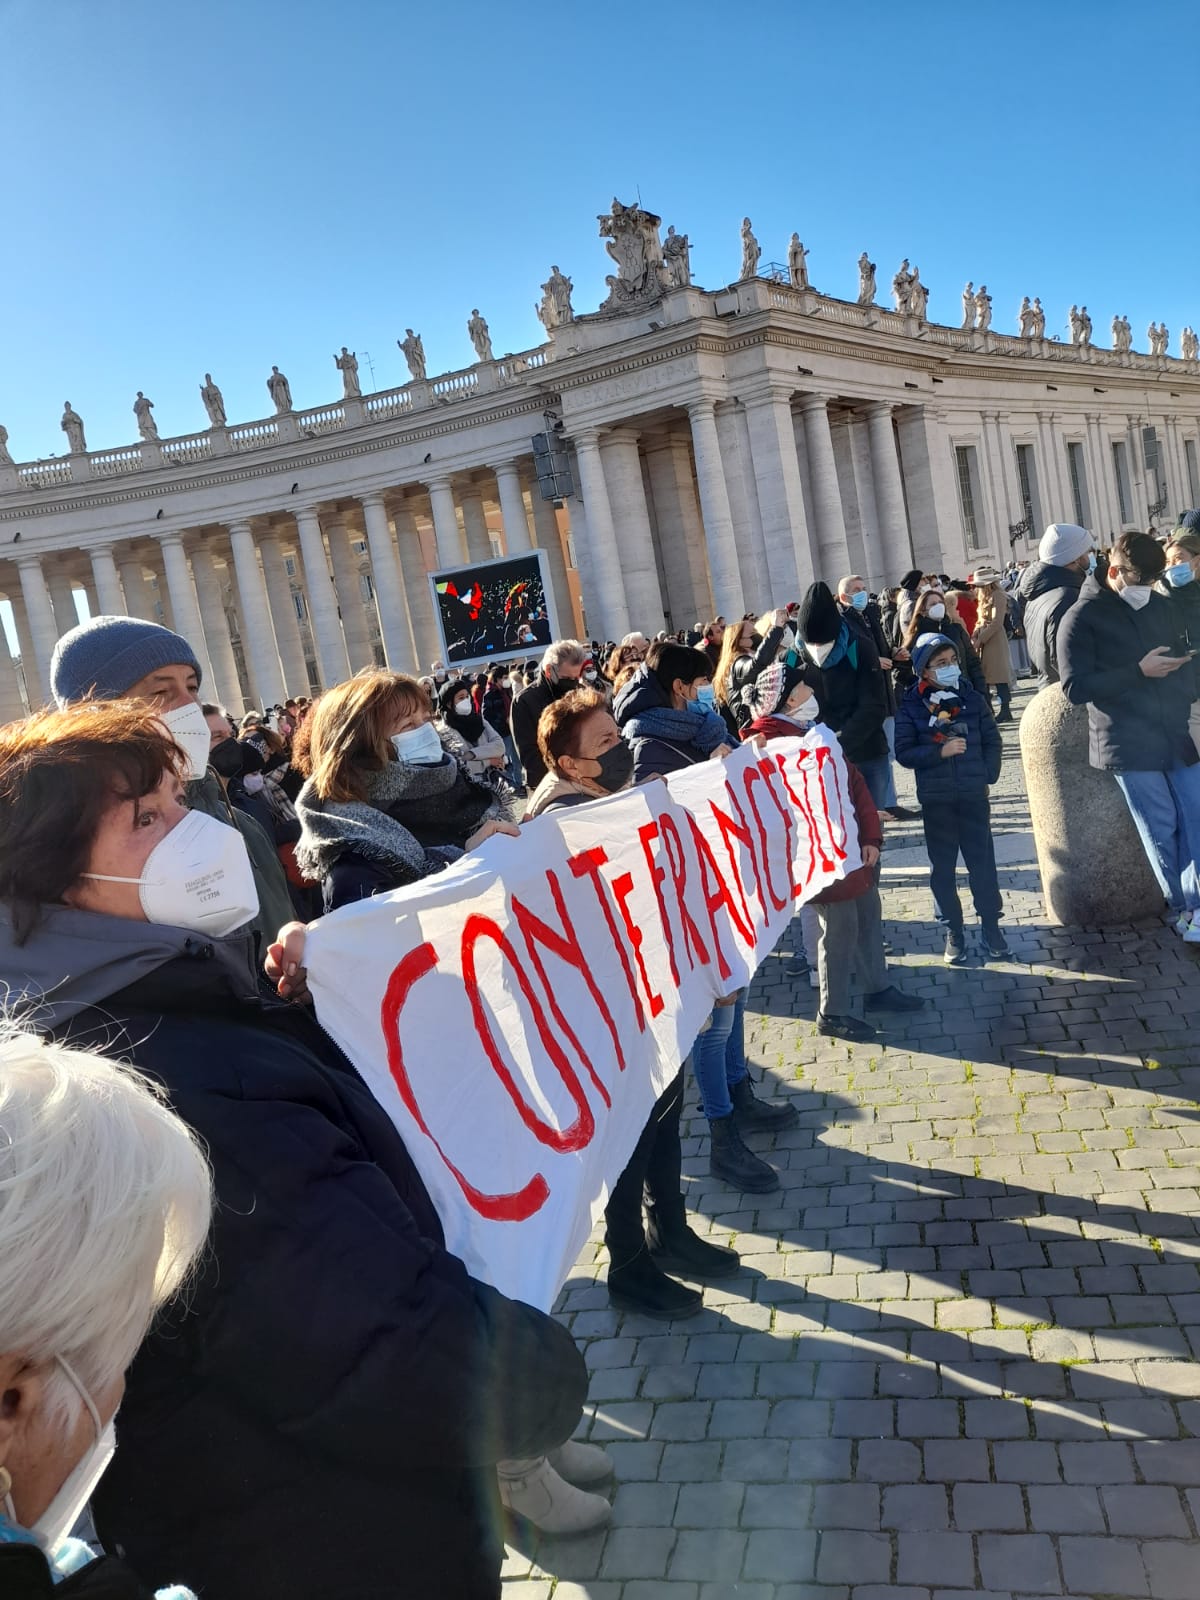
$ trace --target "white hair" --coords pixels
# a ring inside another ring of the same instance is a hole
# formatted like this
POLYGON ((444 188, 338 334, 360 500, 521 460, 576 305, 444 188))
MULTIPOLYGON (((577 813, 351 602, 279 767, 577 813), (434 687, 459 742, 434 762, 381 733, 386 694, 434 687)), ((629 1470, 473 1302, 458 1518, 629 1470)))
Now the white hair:
POLYGON ((635 644, 639 641, 644 643, 647 642, 647 636, 639 630, 628 633, 620 640, 620 646, 626 646, 635 644))
POLYGON ((580 665, 588 657, 588 652, 582 643, 573 639, 560 639, 552 642, 544 653, 541 664, 542 671, 548 676, 561 667, 580 665))
POLYGON ((852 582, 859 581, 863 581, 860 574, 850 574, 839 579, 837 592, 839 597, 844 595, 847 591, 848 587, 852 582))
MULTIPOLYGON (((111 1386, 128 1367, 158 1308, 181 1288, 207 1236, 212 1200, 208 1164, 197 1140, 146 1078, 93 1053, 44 1042, 8 1021, 0 1020, 0 1285, 0 1351, 41 1363, 64 1357, 93 1396, 111 1386)), ((47 1406, 65 1422, 75 1414, 79 1398, 57 1366, 47 1382, 47 1406)))

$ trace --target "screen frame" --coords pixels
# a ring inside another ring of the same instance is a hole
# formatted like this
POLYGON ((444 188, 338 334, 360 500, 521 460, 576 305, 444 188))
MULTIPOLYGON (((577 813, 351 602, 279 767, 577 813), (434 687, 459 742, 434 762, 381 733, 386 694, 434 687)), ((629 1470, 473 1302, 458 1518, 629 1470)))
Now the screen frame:
POLYGON ((527 549, 476 562, 467 561, 437 568, 428 574, 429 591, 440 648, 439 657, 449 669, 481 668, 493 664, 519 660, 540 659, 546 649, 546 645, 523 646, 450 661, 437 588, 438 584, 469 571, 473 573, 523 560, 536 559, 552 641, 560 638, 559 621, 545 551, 535 545, 527 549))

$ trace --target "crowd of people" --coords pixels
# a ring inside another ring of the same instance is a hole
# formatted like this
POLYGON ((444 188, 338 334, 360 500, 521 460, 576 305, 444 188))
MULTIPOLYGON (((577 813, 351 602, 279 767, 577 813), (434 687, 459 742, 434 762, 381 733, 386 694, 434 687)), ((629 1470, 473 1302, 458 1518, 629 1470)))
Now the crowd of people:
MULTIPOLYGON (((604 1525, 610 1458, 572 1439, 588 1389, 583 1358, 559 1322, 488 1287, 447 1251, 439 1218, 399 1132, 313 1014, 304 974, 304 926, 314 916, 430 878, 492 837, 696 765, 820 728, 846 755, 861 864, 801 911, 792 960, 819 991, 818 1031, 855 1042, 876 1039, 878 1017, 923 1009, 889 974, 878 884, 887 822, 920 816, 948 965, 971 959, 957 866, 965 865, 984 960, 1009 960, 989 811, 1016 679, 1030 669, 1088 712, 1092 762, 1119 783, 1181 939, 1200 944, 1200 512, 1166 537, 1125 534, 1102 556, 1085 528, 1052 525, 1029 568, 979 567, 965 583, 915 569, 879 595, 855 574, 756 617, 715 618, 680 635, 550 643, 539 655, 468 674, 436 661, 423 679, 380 669, 239 719, 209 700, 191 642, 137 618, 94 617, 59 640, 51 670, 54 706, 0 730, 0 974, 11 1017, 0 1041, 0 1591, 129 1600, 168 1580, 223 1600, 342 1595, 368 1600, 404 1593, 495 1600, 504 1511, 560 1536, 604 1525), (897 804, 895 765, 914 772, 918 810, 897 804)), ((680 1112, 690 1076, 707 1124, 711 1175, 747 1194, 770 1194, 781 1180, 752 1140, 796 1124, 795 1107, 757 1096, 745 1055, 745 990, 721 996, 658 1102, 605 1207, 612 1303, 666 1321, 698 1313, 705 1283, 737 1272, 738 1255, 690 1227, 681 1178, 680 1112)))

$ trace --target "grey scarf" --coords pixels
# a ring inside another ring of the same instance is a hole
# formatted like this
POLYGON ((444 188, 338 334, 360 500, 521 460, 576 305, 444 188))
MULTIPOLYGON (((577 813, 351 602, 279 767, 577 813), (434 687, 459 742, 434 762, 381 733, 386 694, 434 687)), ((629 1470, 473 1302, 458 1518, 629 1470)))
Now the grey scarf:
POLYGON ((443 789, 452 786, 457 770, 453 762, 436 767, 407 767, 397 762, 374 776, 369 788, 373 802, 322 802, 309 779, 296 799, 296 811, 303 829, 295 852, 297 864, 306 877, 320 881, 342 855, 352 852, 395 870, 400 883, 411 883, 440 870, 463 853, 452 847, 424 848, 407 828, 394 820, 380 807, 405 795, 436 793, 439 780, 443 789), (416 792, 404 782, 418 774, 416 792))

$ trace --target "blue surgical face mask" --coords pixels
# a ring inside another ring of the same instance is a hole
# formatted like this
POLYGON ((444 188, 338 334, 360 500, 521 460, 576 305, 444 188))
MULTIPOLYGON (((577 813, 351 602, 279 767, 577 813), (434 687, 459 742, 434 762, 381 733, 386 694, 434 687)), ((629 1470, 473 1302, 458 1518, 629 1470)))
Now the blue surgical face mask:
POLYGON ((703 684, 697 687, 696 699, 690 703, 692 708, 697 714, 715 710, 715 692, 712 684, 703 684))
POLYGON ((959 686, 961 674, 959 665, 955 663, 950 663, 934 669, 934 676, 937 683, 940 687, 948 689, 955 689, 959 686))
POLYGON ((1088 557, 1088 574, 1091 575, 1095 571, 1097 564, 1097 558, 1095 552, 1091 551, 1088 557))
POLYGON ((1169 584, 1173 587, 1181 587, 1193 581, 1195 576, 1188 561, 1167 566, 1165 575, 1169 584))
POLYGON ((430 721, 419 726, 392 736, 392 742, 400 762, 410 765, 439 765, 444 755, 442 744, 436 729, 430 721))
POLYGON ((851 603, 854 609, 861 612, 865 610, 869 603, 869 593, 865 590, 855 593, 851 598, 851 603))

